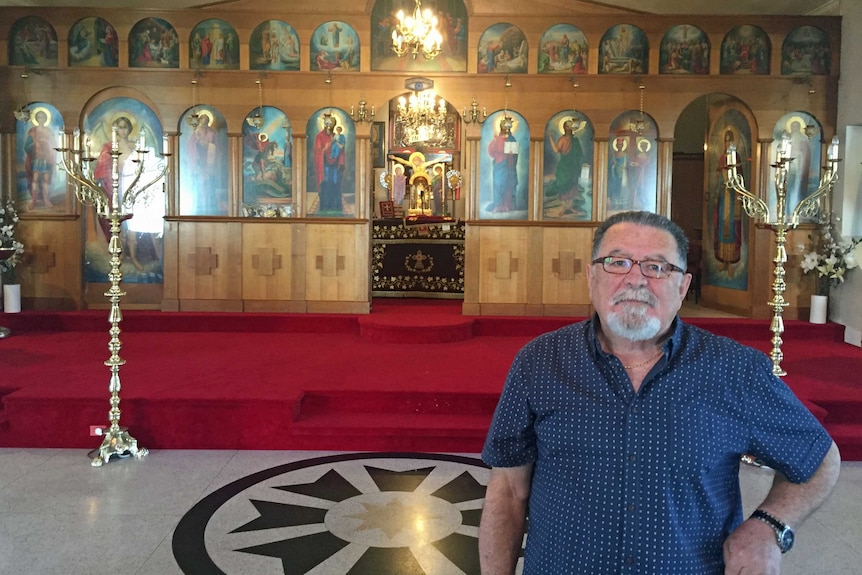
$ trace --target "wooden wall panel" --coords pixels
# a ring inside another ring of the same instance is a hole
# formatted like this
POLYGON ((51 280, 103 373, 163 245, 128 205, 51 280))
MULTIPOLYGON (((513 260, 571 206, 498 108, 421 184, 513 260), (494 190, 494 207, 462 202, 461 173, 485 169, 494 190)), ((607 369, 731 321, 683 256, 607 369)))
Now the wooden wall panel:
POLYGON ((589 264, 592 235, 592 228, 576 228, 558 227, 545 229, 543 235, 542 302, 549 305, 590 305, 586 275, 586 269, 589 264))
POLYGON ((304 226, 300 224, 294 225, 284 222, 276 223, 244 223, 242 232, 243 300, 287 300, 298 299, 297 294, 303 293, 305 268, 303 254, 295 254, 293 247, 294 236, 303 234, 304 226))
POLYGON ((242 297, 242 224, 238 222, 233 223, 215 222, 180 222, 177 257, 179 291, 178 295, 180 300, 226 300, 240 302, 242 297))
POLYGON ((72 216, 59 219, 42 220, 36 219, 24 219, 20 221, 19 228, 22 242, 25 246, 24 261, 14 269, 22 287, 22 304, 25 309, 79 309, 83 306, 82 293, 82 272, 80 223, 77 217, 72 216))
POLYGON ((352 223, 334 223, 308 224, 306 228, 306 300, 314 301, 370 302, 370 227, 368 222, 352 223))
POLYGON ((518 303, 522 304, 527 302, 527 286, 529 278, 529 227, 507 226, 495 227, 491 225, 480 229, 481 244, 479 248, 479 295, 480 303, 518 303))

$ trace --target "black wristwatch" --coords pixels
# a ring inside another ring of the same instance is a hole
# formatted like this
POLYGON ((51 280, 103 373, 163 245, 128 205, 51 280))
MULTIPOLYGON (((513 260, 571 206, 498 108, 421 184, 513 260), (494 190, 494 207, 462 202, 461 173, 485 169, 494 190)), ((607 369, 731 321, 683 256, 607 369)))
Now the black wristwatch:
POLYGON ((784 523, 765 511, 758 509, 752 513, 751 517, 762 521, 769 525, 776 531, 777 543, 782 553, 785 553, 792 548, 794 541, 794 533, 791 527, 784 523))

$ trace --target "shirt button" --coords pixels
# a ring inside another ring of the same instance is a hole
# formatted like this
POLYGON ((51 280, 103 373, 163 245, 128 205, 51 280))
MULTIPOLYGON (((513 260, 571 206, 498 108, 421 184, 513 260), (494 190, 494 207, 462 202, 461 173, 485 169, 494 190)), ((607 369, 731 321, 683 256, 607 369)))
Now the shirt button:
POLYGON ((633 414, 638 414, 640 411, 639 407, 635 406, 631 410, 633 414))
POLYGON ((633 454, 630 454, 628 457, 629 461, 634 462, 637 460, 637 455, 633 454))
POLYGON ((635 557, 629 556, 625 558, 625 564, 629 565, 633 565, 636 561, 635 557))
POLYGON ((628 504, 626 510, 627 508, 627 511, 631 512, 635 511, 636 507, 634 504, 628 504))

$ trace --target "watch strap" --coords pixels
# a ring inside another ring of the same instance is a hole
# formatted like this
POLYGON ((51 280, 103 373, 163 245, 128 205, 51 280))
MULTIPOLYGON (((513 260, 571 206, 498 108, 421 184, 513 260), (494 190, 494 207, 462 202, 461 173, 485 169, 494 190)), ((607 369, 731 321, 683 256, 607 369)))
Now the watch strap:
POLYGON ((761 509, 757 509, 752 513, 751 517, 759 520, 767 524, 772 527, 776 534, 777 542, 783 553, 787 552, 793 544, 793 533, 792 528, 769 513, 761 509))

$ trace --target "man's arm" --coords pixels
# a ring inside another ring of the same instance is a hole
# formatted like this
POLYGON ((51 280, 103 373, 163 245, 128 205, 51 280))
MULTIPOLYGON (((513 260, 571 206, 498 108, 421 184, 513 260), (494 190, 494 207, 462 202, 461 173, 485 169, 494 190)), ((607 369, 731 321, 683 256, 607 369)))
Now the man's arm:
MULTIPOLYGON (((780 473, 776 473, 771 489, 759 507, 782 522, 796 528, 802 521, 822 504, 832 490, 838 478, 840 470, 840 454, 834 442, 814 474, 806 483, 796 484, 792 483, 780 473)), ((772 527, 757 519, 748 518, 726 540, 724 545, 725 575, 737 575, 743 573, 762 573, 766 575, 780 575, 781 552, 776 542, 776 534, 772 527)))
POLYGON ((521 549, 526 522, 527 504, 529 497, 532 472, 532 463, 524 466, 511 468, 492 468, 486 491, 479 532, 479 550, 481 571, 482 575, 513 575, 521 549))

